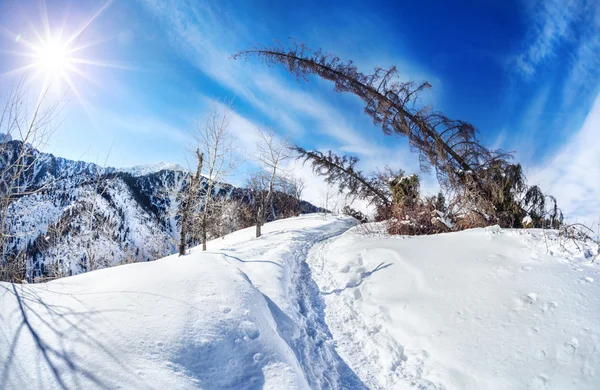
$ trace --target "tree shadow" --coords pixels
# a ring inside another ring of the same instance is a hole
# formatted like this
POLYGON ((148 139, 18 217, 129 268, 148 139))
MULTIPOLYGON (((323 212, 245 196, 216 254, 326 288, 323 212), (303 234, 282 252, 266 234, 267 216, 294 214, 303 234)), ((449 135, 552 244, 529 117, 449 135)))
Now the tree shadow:
POLYGON ((364 281, 367 278, 376 272, 386 268, 392 265, 392 263, 385 264, 384 266, 384 261, 372 270, 367 272, 362 272, 359 276, 361 277, 357 283, 348 283, 344 288, 340 288, 327 292, 320 292, 321 295, 339 294, 344 291, 351 288, 356 288, 360 286, 364 281))
POLYGON ((282 265, 273 261, 267 260, 244 260, 238 257, 222 252, 213 252, 213 253, 222 255, 222 256, 233 259, 240 262, 245 263, 267 263, 275 265, 279 267, 282 267, 282 265))
MULTIPOLYGON (((97 324, 100 313, 113 312, 122 312, 122 310, 96 310, 78 311, 66 306, 50 304, 40 297, 35 288, 24 285, 0 284, 0 298, 5 302, 9 302, 13 296, 17 307, 10 313, 0 313, 0 324, 19 324, 11 327, 1 326, 3 336, 8 346, 7 357, 0 367, 0 383, 10 387, 20 383, 28 386, 35 378, 23 377, 23 373, 32 372, 19 366, 17 359, 18 348, 25 348, 30 345, 23 339, 29 336, 33 343, 34 356, 26 356, 27 361, 20 363, 37 364, 39 387, 43 389, 46 376, 43 371, 48 370, 57 387, 64 389, 87 387, 91 386, 104 389, 115 388, 115 378, 100 375, 89 363, 75 352, 76 348, 84 345, 106 361, 110 361, 131 379, 135 379, 141 387, 149 388, 149 384, 144 384, 117 356, 89 332, 85 329, 93 329, 97 324), (9 334, 13 328, 13 335, 9 334), (42 358, 37 360, 38 355, 42 358)), ((71 294, 66 294, 84 306, 82 302, 71 294)))

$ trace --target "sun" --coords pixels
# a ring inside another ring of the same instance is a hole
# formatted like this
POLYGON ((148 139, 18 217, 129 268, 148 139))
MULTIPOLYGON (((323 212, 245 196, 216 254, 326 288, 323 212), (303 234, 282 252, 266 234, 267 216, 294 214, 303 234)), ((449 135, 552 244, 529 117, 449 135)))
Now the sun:
POLYGON ((66 43, 56 38, 52 38, 35 46, 32 54, 33 60, 33 66, 43 72, 48 77, 55 77, 57 76, 64 77, 65 73, 70 71, 74 71, 74 59, 66 43))
POLYGON ((112 0, 106 1, 102 7, 88 19, 84 20, 77 28, 69 29, 65 19, 62 26, 57 29, 48 16, 45 1, 41 0, 41 24, 29 23, 31 30, 17 33, 6 31, 15 37, 14 41, 19 50, 10 52, 18 56, 27 58, 22 66, 0 75, 5 76, 11 74, 23 74, 28 84, 42 80, 40 96, 45 96, 47 91, 52 88, 62 95, 66 90, 71 91, 84 107, 87 108, 82 95, 75 82, 76 77, 95 84, 99 85, 85 69, 91 66, 102 67, 122 67, 89 58, 89 49, 105 40, 90 42, 86 37, 86 32, 97 18, 108 8, 112 0))

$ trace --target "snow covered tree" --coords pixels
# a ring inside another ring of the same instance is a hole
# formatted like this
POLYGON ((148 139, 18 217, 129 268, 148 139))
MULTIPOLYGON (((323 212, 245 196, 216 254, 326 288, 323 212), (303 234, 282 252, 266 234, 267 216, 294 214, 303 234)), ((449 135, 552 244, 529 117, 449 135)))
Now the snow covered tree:
POLYGON ((420 183, 417 175, 412 175, 408 176, 399 176, 392 179, 389 183, 393 198, 393 204, 405 207, 411 207, 418 203, 420 199, 420 183))

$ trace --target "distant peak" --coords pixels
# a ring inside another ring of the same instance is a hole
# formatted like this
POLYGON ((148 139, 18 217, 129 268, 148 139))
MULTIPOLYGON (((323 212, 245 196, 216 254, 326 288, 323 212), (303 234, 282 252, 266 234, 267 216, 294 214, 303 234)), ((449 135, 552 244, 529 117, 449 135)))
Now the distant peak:
POLYGON ((157 163, 144 165, 140 165, 126 168, 121 168, 117 170, 128 173, 134 176, 143 176, 165 170, 185 172, 189 172, 189 170, 180 165, 175 163, 170 163, 161 162, 157 163))
POLYGON ((0 133, 0 143, 6 142, 10 142, 12 139, 11 135, 10 134, 0 133))

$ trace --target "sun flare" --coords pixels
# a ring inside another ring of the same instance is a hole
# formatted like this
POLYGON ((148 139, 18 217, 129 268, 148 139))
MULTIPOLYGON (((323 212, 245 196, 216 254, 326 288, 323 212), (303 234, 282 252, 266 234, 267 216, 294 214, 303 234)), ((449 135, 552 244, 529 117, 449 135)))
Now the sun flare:
POLYGON ((23 65, 0 76, 5 76, 11 74, 22 74, 28 84, 42 82, 40 96, 44 96, 47 91, 52 88, 61 95, 67 91, 72 92, 82 105, 87 109, 81 92, 76 85, 81 83, 77 78, 99 85, 93 78, 94 73, 89 67, 120 67, 113 64, 96 60, 90 59, 90 49, 94 46, 107 40, 101 40, 92 42, 85 36, 87 31, 93 23, 111 4, 113 0, 107 0, 99 10, 76 28, 69 28, 65 18, 61 27, 55 26, 49 18, 44 1, 42 1, 41 17, 41 24, 30 23, 30 30, 14 33, 7 30, 10 34, 16 36, 14 41, 18 48, 13 54, 27 59, 23 65))
POLYGON ((73 60, 66 44, 58 39, 54 39, 50 38, 50 39, 40 44, 34 48, 33 59, 35 68, 41 71, 50 77, 63 74, 73 69, 74 65, 73 60))

